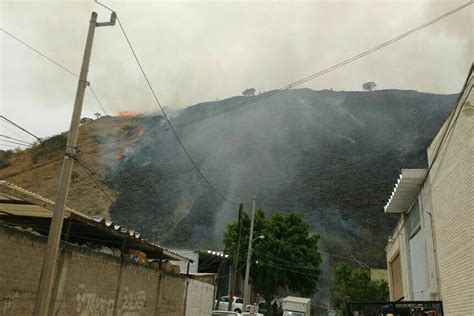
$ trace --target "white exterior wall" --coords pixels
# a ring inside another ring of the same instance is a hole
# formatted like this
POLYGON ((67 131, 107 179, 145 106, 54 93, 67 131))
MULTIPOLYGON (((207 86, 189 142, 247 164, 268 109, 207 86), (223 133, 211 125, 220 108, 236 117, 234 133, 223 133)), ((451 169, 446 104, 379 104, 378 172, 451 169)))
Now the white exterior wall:
MULTIPOLYGON (((402 284, 404 300, 439 300, 439 295, 437 267, 435 257, 435 253, 428 199, 430 197, 423 194, 430 191, 425 187, 418 198, 420 209, 420 219, 421 229, 411 240, 409 234, 408 223, 404 224, 409 218, 403 213, 391 238, 393 241, 388 243, 386 248, 388 271, 389 269, 389 283, 392 283, 391 277, 392 273, 390 263, 399 252, 401 260, 402 284)), ((391 300, 396 300, 392 292, 392 288, 390 286, 390 296, 391 300)))
MULTIPOLYGON (((392 284, 392 273, 390 264, 398 253, 400 256, 401 265, 402 285, 402 290, 405 300, 409 300, 412 296, 411 285, 411 268, 408 250, 408 238, 404 224, 404 217, 402 216, 399 221, 394 232, 391 237, 392 241, 388 243, 386 248, 387 260, 387 266, 389 278, 389 283, 392 284)), ((390 286, 390 299, 393 300, 397 300, 397 299, 392 292, 392 286, 390 286)))
POLYGON ((421 221, 421 229, 420 233, 423 235, 424 243, 424 251, 426 266, 426 276, 427 284, 425 292, 425 300, 439 300, 440 297, 437 262, 436 260, 435 233, 432 227, 432 217, 431 194, 429 183, 425 183, 419 197, 419 203, 421 214, 420 223, 421 221))
MULTIPOLYGON (((180 255, 190 259, 194 262, 189 264, 189 273, 197 273, 198 271, 199 259, 199 254, 198 252, 194 250, 178 249, 172 249, 172 251, 180 255)), ((180 268, 180 273, 182 274, 186 274, 187 272, 187 268, 188 262, 184 261, 170 261, 170 263, 174 265, 178 265, 180 268)))
MULTIPOLYGON (((467 115, 467 111, 462 111, 458 117, 456 125, 447 139, 448 143, 443 146, 429 176, 428 181, 431 188, 431 198, 437 253, 441 294, 446 315, 474 315, 474 309, 474 116, 467 115)), ((444 131, 447 127, 449 119, 441 129, 428 150, 429 163, 433 161, 435 153, 444 131)), ((472 93, 467 97, 472 88, 472 76, 461 100, 462 104, 466 98, 470 105, 474 104, 474 97, 472 93)))
POLYGON ((187 297, 186 304, 186 316, 210 316, 213 306, 214 297, 214 286, 206 283, 197 281, 192 279, 188 279, 187 297))

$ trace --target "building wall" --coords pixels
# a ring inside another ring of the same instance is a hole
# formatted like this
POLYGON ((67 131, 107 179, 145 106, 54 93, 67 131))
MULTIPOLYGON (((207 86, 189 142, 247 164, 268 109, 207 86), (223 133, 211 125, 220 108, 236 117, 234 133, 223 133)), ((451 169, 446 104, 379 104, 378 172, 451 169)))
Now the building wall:
MULTIPOLYGON (((171 249, 173 252, 185 257, 194 260, 192 261, 194 262, 189 264, 189 273, 196 273, 198 272, 199 260, 199 254, 196 250, 180 249, 171 249)), ((170 261, 170 263, 174 265, 178 265, 180 268, 180 273, 182 274, 186 274, 188 269, 188 263, 183 261, 170 261)))
POLYGON ((203 287, 202 283, 198 281, 192 279, 188 279, 188 292, 186 304, 186 316, 209 316, 209 310, 212 310, 214 299, 214 286, 208 284, 203 287))
MULTIPOLYGON (((188 279, 180 275, 174 275, 131 262, 124 262, 119 258, 110 255, 94 252, 89 249, 62 243, 60 259, 58 263, 56 283, 53 292, 54 301, 51 307, 52 315, 148 315, 179 316, 190 315, 186 309, 199 311, 203 315, 210 315, 213 285, 194 280, 187 286, 188 279)), ((0 315, 29 315, 33 314, 42 263, 45 251, 46 238, 0 225, 0 315)))
MULTIPOLYGON (((469 116, 461 111, 454 128, 447 138, 447 143, 442 148, 434 164, 428 180, 431 187, 431 199, 433 210, 433 218, 435 233, 441 292, 444 307, 447 315, 472 315, 474 308, 474 171, 474 116, 469 116)), ((449 118, 445 123, 428 150, 429 163, 433 161, 437 147, 441 140, 443 132, 448 126, 449 118)), ((472 87, 472 76, 471 81, 464 93, 464 99, 472 87)), ((472 93, 467 100, 474 105, 474 97, 472 93)))
POLYGON ((435 237, 435 232, 433 228, 432 214, 433 212, 431 200, 431 191, 429 183, 427 182, 422 189, 419 198, 419 202, 421 214, 421 233, 423 234, 424 246, 424 260, 426 264, 426 275, 427 285, 425 295, 425 299, 430 300, 440 300, 440 296, 438 274, 439 274, 436 256, 435 237))
POLYGON ((399 221, 394 232, 390 238, 391 241, 387 244, 386 250, 387 258, 387 266, 389 278, 390 289, 390 300, 397 300, 401 297, 396 297, 393 292, 393 284, 394 284, 392 276, 393 272, 390 264, 397 255, 400 255, 401 264, 402 288, 402 296, 407 300, 411 298, 411 279, 410 281, 411 273, 410 262, 408 250, 408 238, 404 224, 405 220, 404 216, 402 216, 399 221))
POLYGON ((13 232, 10 228, 11 233, 5 234, 4 229, 0 226, 0 294, 0 315, 32 315, 33 313, 36 296, 37 287, 41 270, 41 263, 44 257, 45 245, 32 235, 28 233, 13 232))
POLYGON ((167 275, 163 275, 161 279, 160 286, 160 294, 158 302, 157 315, 161 316, 165 316, 184 315, 185 307, 186 279, 182 277, 177 278, 167 275))
MULTIPOLYGON (((400 254, 401 262, 401 268, 404 300, 440 300, 439 293, 437 266, 435 258, 435 250, 433 238, 433 232, 431 224, 431 208, 430 199, 431 199, 429 186, 425 185, 422 189, 420 194, 417 198, 419 207, 420 217, 420 229, 415 235, 410 238, 408 219, 407 213, 402 214, 400 219, 394 232, 390 238, 393 241, 388 243, 386 249, 389 274, 389 284, 393 283, 390 263, 398 252, 400 254)), ((391 292, 391 299, 394 300, 400 299, 391 292)))

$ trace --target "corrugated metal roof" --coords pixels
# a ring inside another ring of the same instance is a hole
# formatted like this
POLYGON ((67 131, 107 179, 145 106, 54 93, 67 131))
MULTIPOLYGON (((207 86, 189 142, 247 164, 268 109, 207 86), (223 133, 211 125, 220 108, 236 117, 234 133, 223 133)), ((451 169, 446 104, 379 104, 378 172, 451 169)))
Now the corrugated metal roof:
POLYGON ((409 209, 420 189, 423 184, 427 171, 427 169, 402 169, 400 176, 392 191, 391 195, 387 203, 384 208, 384 211, 390 213, 400 213, 407 212, 409 209))
MULTIPOLYGON (((56 202, 4 180, 0 180, 0 215, 6 215, 22 217, 28 217, 48 219, 52 217, 52 213, 56 202)), ((169 259, 194 262, 192 260, 176 253, 156 243, 141 238, 141 234, 133 229, 129 229, 116 224, 110 220, 99 216, 89 216, 66 206, 65 219, 70 218, 88 225, 92 231, 94 229, 104 232, 112 237, 127 240, 136 247, 144 251, 156 252, 160 252, 169 259)))

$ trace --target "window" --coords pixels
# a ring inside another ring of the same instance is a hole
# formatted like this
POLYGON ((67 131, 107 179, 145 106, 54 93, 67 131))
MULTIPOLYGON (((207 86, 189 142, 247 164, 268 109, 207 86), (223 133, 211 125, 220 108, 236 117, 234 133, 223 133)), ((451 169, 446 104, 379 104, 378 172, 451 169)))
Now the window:
POLYGON ((392 298, 393 300, 397 300, 403 297, 402 277, 400 256, 398 253, 390 263, 391 277, 391 281, 392 298))

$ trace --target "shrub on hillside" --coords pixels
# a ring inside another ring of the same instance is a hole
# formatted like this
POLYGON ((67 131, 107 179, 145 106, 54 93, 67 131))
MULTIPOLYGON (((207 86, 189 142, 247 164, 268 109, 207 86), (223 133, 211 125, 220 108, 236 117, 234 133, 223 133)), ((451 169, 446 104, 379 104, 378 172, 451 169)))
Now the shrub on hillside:
POLYGON ((11 163, 9 159, 12 156, 13 152, 12 150, 0 150, 0 169, 5 168, 11 165, 11 163))
POLYGON ((66 147, 67 141, 67 136, 63 134, 58 134, 60 135, 53 136, 44 140, 40 143, 32 147, 31 154, 31 158, 33 163, 37 163, 40 158, 51 154, 56 153, 64 152, 66 147))

